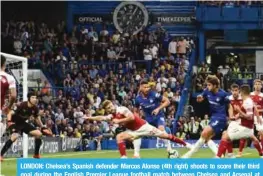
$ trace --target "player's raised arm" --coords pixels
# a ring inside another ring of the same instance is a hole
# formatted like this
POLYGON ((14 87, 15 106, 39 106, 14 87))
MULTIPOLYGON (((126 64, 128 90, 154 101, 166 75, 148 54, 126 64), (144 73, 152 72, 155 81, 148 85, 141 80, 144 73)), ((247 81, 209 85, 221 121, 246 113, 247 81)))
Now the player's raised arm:
POLYGON ((207 91, 209 90, 205 89, 201 94, 197 95, 197 102, 201 102, 205 99, 203 98, 206 98, 207 94, 207 91))
POLYGON ((152 114, 155 115, 157 115, 160 111, 161 110, 164 108, 168 107, 170 104, 170 102, 168 98, 160 95, 159 93, 155 93, 155 98, 159 99, 161 102, 160 106, 158 107, 154 110, 153 110, 152 114))
POLYGON ((170 102, 168 98, 163 96, 162 99, 161 105, 157 108, 162 109, 168 107, 170 104, 170 102))
POLYGON ((139 107, 140 109, 140 104, 138 100, 138 97, 136 97, 135 102, 133 109, 133 112, 139 114, 140 114, 140 110, 139 107))

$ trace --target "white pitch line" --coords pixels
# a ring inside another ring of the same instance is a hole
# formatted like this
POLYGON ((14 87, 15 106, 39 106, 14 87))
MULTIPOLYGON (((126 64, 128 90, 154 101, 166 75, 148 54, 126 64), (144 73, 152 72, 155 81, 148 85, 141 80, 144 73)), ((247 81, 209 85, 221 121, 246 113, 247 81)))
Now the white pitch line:
MULTIPOLYGON (((115 150, 113 151, 105 151, 97 152, 91 151, 91 153, 78 152, 74 153, 66 154, 68 153, 55 155, 50 154, 43 157, 41 158, 50 158, 64 156, 71 156, 84 155, 99 154, 112 153, 116 153, 119 151, 115 150)), ((4 161, 13 160, 19 159, 17 158, 7 158, 5 159, 4 160, 4 161)), ((143 150, 156 150, 154 149, 140 149, 143 150)), ((132 150, 126 150, 129 151, 134 151, 132 150)))
POLYGON ((251 155, 253 153, 245 153, 243 154, 242 155, 242 156, 251 155))
MULTIPOLYGON (((62 154, 52 155, 52 154, 45 156, 45 154, 43 158, 51 158, 65 156, 73 156, 84 155, 99 154, 112 153, 116 153, 119 151, 109 151, 93 152, 93 151, 90 153, 79 152, 74 153, 66 154, 68 153, 62 154)), ((7 158, 3 160, 6 161, 15 160, 19 158, 7 158)), ((243 156, 250 155, 253 153, 245 153, 243 154, 241 155, 243 156)), ((140 149, 143 150, 156 150, 156 148, 152 149, 140 149)), ((134 151, 132 150, 127 150, 130 151, 134 151)))

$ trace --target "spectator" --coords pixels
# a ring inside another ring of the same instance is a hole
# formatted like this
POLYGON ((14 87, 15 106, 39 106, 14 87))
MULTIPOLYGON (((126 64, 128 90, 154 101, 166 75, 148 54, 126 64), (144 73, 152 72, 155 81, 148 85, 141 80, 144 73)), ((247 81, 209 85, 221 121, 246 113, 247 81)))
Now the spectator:
POLYGON ((199 132, 200 132, 199 129, 199 124, 195 119, 194 117, 191 117, 191 121, 188 123, 188 127, 191 140, 192 139, 198 139, 200 135, 199 132))
POLYGON ((169 49, 168 50, 171 55, 175 58, 176 58, 177 50, 178 45, 177 44, 176 38, 172 38, 174 39, 169 43, 169 49))
POLYGON ((201 122, 200 124, 202 128, 202 130, 207 126, 208 126, 210 121, 208 116, 207 113, 204 117, 204 118, 201 122))

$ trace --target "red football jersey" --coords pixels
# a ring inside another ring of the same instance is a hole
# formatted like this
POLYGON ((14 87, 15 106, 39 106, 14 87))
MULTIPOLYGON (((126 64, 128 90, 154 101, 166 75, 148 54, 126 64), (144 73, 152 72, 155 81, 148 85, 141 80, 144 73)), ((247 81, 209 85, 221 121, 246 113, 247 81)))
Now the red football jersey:
MULTIPOLYGON (((251 92, 251 94, 250 95, 253 101, 257 108, 257 109, 262 111, 263 109, 263 93, 257 94, 254 93, 256 92, 251 92)), ((259 112, 259 114, 261 117, 263 113, 261 112, 259 112)))
MULTIPOLYGON (((145 124, 146 124, 146 121, 142 119, 137 115, 131 112, 129 113, 132 113, 134 115, 135 119, 133 121, 125 123, 124 125, 123 123, 123 126, 130 130, 134 131, 137 130, 145 124)), ((117 107, 117 111, 115 115, 114 113, 112 119, 117 118, 115 119, 120 119, 125 118, 124 113, 124 112, 128 110, 129 111, 131 111, 127 108, 122 106, 121 107, 117 107)))
POLYGON ((240 95, 237 99, 232 96, 234 95, 232 95, 229 97, 230 103, 232 106, 234 110, 233 112, 235 116, 236 115, 239 113, 234 109, 234 107, 235 105, 240 107, 241 109, 243 102, 243 101, 240 95))
POLYGON ((250 98, 248 98, 244 101, 243 102, 241 110, 246 114, 251 116, 251 119, 250 120, 243 118, 241 118, 241 125, 246 127, 249 128, 253 129, 254 127, 254 104, 252 99, 250 98))
POLYGON ((1 96, 0 105, 1 109, 2 109, 5 103, 5 99, 9 89, 17 87, 16 86, 14 77, 6 73, 7 72, 0 71, 0 75, 1 87, 1 96))

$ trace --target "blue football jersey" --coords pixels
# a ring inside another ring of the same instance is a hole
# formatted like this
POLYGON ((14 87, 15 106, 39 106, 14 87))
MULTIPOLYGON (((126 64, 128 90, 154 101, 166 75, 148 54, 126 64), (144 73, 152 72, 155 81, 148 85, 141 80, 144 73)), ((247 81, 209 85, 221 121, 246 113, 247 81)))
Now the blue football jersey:
POLYGON ((162 95, 156 92, 152 91, 150 91, 147 97, 143 97, 142 95, 137 95, 136 99, 135 100, 135 105, 137 108, 141 107, 143 111, 147 121, 153 119, 164 117, 164 111, 162 110, 161 109, 157 115, 152 115, 153 110, 154 110, 158 107, 159 107, 161 103, 163 98, 162 95))
POLYGON ((228 95, 229 97, 229 94, 223 90, 221 89, 216 93, 214 93, 210 91, 207 89, 205 89, 202 94, 202 96, 208 100, 209 104, 210 112, 212 116, 215 116, 222 119, 225 119, 227 115, 227 111, 229 100, 228 95))

